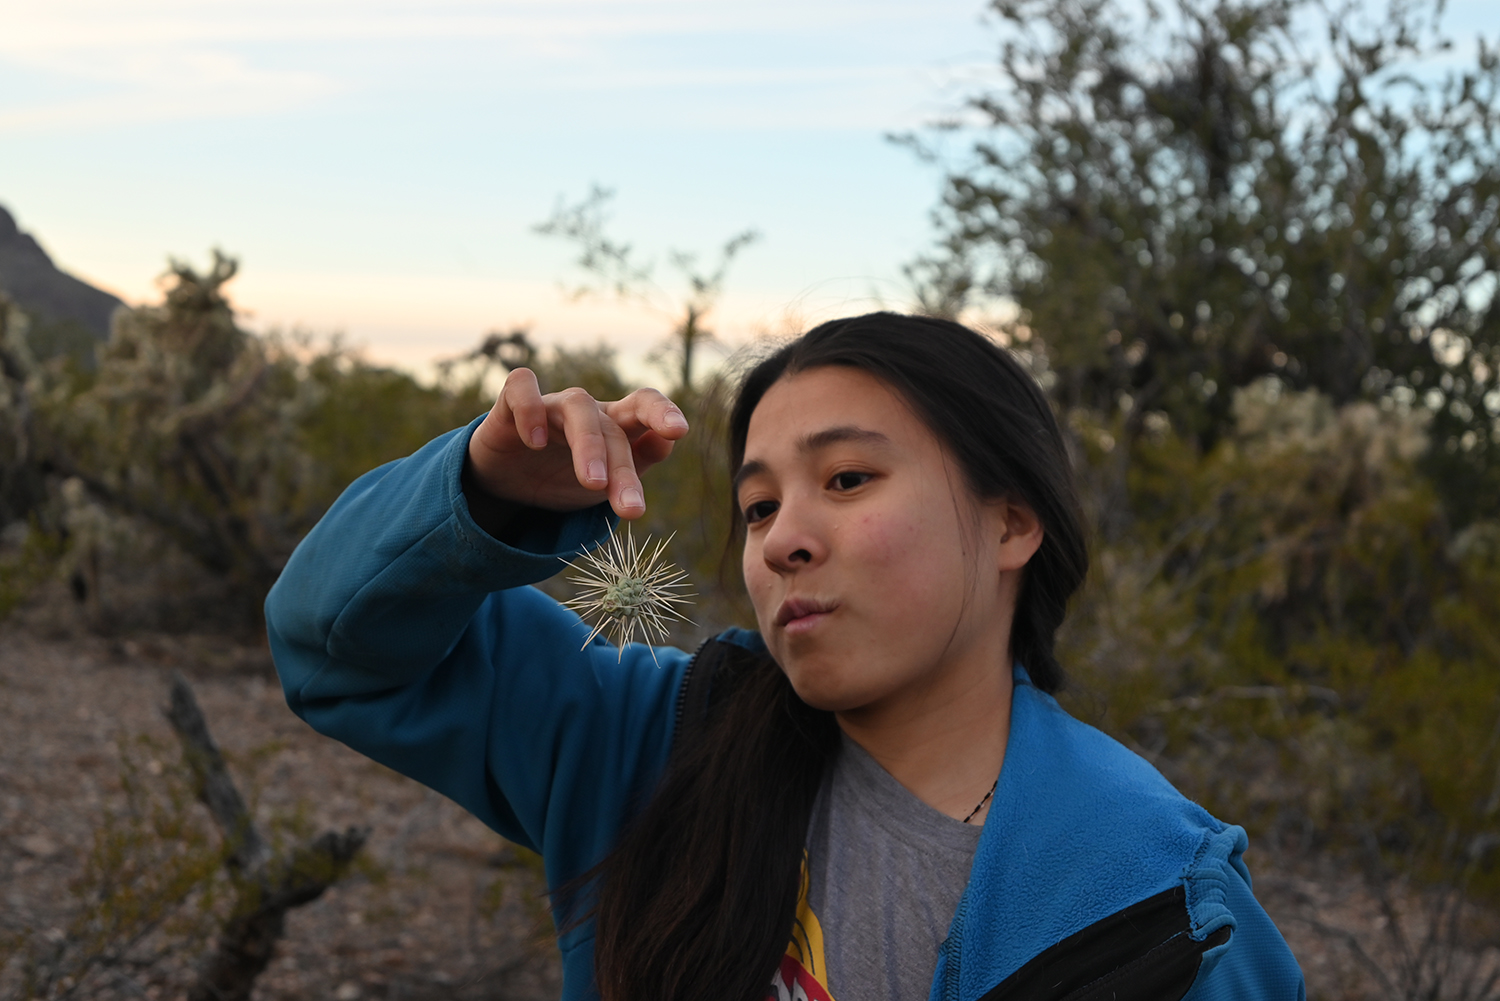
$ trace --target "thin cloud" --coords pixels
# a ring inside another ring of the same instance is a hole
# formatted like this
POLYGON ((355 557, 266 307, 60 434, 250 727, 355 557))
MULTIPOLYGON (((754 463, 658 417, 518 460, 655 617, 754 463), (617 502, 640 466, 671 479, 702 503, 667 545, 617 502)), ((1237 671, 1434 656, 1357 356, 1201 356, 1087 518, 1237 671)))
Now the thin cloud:
POLYGON ((435 4, 404 0, 375 5, 354 0, 221 0, 209 3, 174 0, 57 0, 4 12, 0 59, 33 79, 25 98, 0 99, 0 133, 259 115, 307 106, 340 94, 379 92, 409 74, 425 88, 445 75, 484 76, 481 86, 533 92, 540 86, 564 92, 689 87, 857 86, 910 78, 915 66, 838 64, 796 67, 755 64, 735 66, 633 65, 613 44, 624 38, 742 38, 747 34, 800 36, 922 17, 922 13, 897 0, 773 0, 756 5, 708 4, 695 0, 456 0, 435 4), (471 46, 476 40, 499 43, 499 67, 441 58, 446 44, 471 46), (426 72, 437 61, 444 62, 442 74, 426 72))
POLYGON ((189 52, 159 51, 126 53, 72 69, 67 75, 96 85, 97 94, 37 101, 19 106, 0 104, 0 133, 121 126, 192 118, 229 117, 271 113, 302 106, 340 91, 338 83, 310 70, 258 68, 237 54, 202 50, 189 52))
POLYGON ((15 56, 137 45, 171 45, 193 43, 329 42, 391 39, 548 38, 673 35, 750 30, 803 30, 919 17, 909 4, 826 0, 821 3, 768 2, 755 5, 707 4, 694 0, 552 0, 525 2, 388 3, 377 7, 345 0, 316 0, 296 3, 235 0, 208 5, 158 1, 123 5, 114 0, 55 0, 51 4, 6 13, 0 52, 15 56))

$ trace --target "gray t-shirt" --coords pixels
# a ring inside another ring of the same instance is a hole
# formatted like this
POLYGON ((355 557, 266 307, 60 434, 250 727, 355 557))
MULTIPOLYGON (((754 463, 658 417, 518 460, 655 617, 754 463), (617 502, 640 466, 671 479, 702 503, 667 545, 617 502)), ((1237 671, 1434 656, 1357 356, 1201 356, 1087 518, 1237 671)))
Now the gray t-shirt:
POLYGON ((847 736, 817 796, 808 835, 809 905, 822 930, 828 990, 836 1001, 922 1001, 928 997, 939 953, 967 880, 983 827, 961 823, 920 801, 847 736))

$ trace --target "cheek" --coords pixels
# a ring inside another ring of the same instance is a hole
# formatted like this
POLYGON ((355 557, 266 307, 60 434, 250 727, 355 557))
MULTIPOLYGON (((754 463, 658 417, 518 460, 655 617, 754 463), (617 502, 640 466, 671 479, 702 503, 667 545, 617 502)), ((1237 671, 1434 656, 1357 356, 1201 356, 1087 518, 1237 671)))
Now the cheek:
POLYGON ((968 579, 962 541, 953 525, 921 519, 883 519, 873 516, 860 519, 857 527, 858 563, 861 575, 874 587, 879 620, 875 627, 896 642, 948 629, 964 602, 968 579))
POLYGON ((863 567, 874 573, 882 575, 885 583, 896 585, 900 591, 925 588, 930 582, 941 579, 951 570, 945 557, 952 552, 953 540, 920 519, 893 518, 872 514, 859 518, 853 526, 851 555, 863 567))
POLYGON ((774 610, 769 611, 762 606, 769 601, 773 575, 765 564, 758 547, 747 541, 743 550, 742 561, 742 575, 746 590, 754 606, 763 631, 767 625, 770 617, 774 610))

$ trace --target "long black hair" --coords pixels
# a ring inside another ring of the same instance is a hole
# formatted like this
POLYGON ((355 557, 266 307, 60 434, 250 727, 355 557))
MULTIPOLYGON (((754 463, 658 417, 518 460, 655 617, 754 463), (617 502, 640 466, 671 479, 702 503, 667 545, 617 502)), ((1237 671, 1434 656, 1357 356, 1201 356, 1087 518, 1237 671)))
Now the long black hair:
MULTIPOLYGON (((595 962, 597 984, 604 1001, 761 1001, 792 933, 806 829, 818 787, 839 738, 833 715, 804 704, 769 655, 745 667, 732 692, 704 721, 684 720, 662 784, 597 871, 595 962)), ((1044 392, 1011 353, 961 324, 935 318, 876 313, 822 324, 755 365, 742 382, 729 422, 729 473, 736 473, 743 460, 750 417, 766 391, 783 376, 826 366, 847 366, 867 372, 897 390, 956 459, 972 493, 981 500, 1004 498, 1031 508, 1043 527, 1044 541, 1025 569, 1012 627, 1011 650, 1038 688, 1051 692, 1062 686, 1063 674, 1053 653, 1054 635, 1088 567, 1085 534, 1065 441, 1044 392)), ((743 534, 743 518, 735 504, 736 534, 743 534)))

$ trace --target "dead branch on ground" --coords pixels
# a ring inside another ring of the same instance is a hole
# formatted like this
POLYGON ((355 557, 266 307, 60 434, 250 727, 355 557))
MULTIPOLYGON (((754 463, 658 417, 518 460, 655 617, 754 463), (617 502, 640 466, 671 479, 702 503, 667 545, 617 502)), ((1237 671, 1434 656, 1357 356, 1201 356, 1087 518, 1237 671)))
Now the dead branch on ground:
POLYGON ((255 980, 267 967, 284 932, 287 911, 317 899, 344 875, 369 836, 369 828, 350 827, 343 831, 328 831, 284 854, 275 854, 258 831, 206 723, 189 682, 175 671, 166 715, 182 743, 185 759, 195 778, 198 794, 227 841, 226 863, 237 891, 234 906, 189 996, 189 1001, 248 1001, 255 980))

